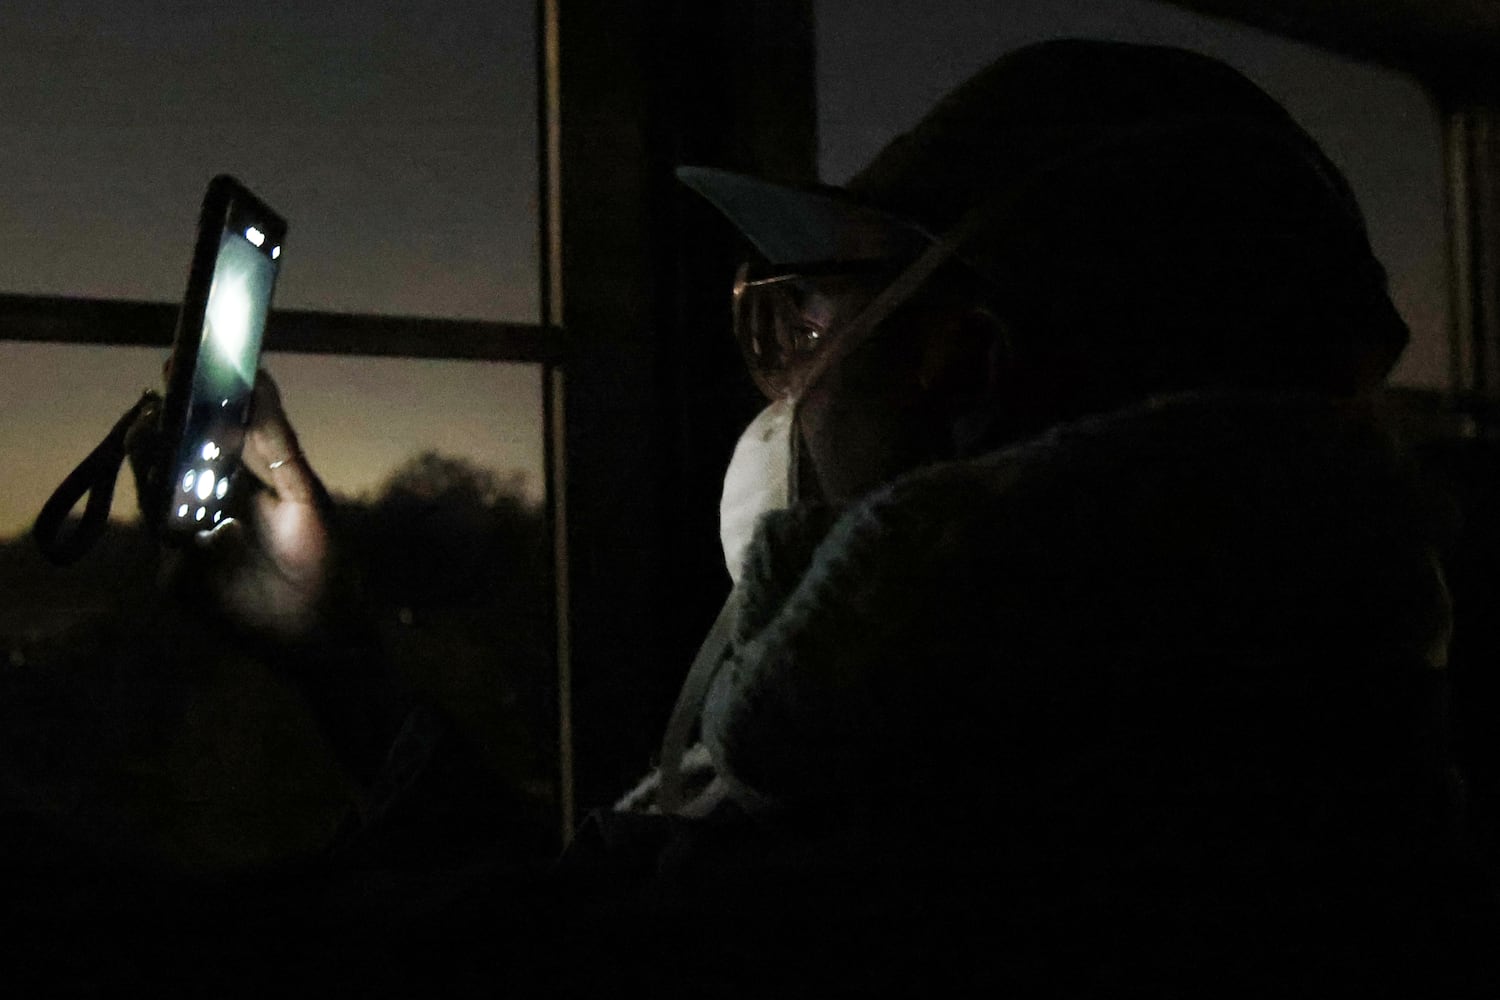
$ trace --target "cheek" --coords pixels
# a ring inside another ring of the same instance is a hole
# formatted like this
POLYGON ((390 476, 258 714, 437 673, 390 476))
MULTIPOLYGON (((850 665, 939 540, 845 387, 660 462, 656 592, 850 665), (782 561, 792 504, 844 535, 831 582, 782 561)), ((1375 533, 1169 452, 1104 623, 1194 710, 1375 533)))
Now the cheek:
POLYGON ((861 392, 843 391, 837 382, 831 382, 809 393, 799 410, 798 430, 825 498, 834 503, 848 502, 932 457, 931 427, 919 398, 888 394, 877 398, 861 392))
POLYGON ((829 394, 825 391, 819 390, 808 393, 799 406, 794 431, 800 438, 803 460, 810 463, 826 499, 834 499, 827 493, 833 488, 838 476, 837 456, 844 450, 840 443, 848 423, 831 405, 829 394))

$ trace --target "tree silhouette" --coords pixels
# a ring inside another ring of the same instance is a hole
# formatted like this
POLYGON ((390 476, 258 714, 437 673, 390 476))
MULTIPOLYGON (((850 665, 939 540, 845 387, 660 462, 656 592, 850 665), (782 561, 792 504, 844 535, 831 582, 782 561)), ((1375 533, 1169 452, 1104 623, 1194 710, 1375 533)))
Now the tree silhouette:
POLYGON ((535 610, 537 596, 546 594, 547 565, 542 516, 520 497, 521 476, 505 478, 464 459, 429 451, 410 458, 386 479, 373 504, 363 510, 345 508, 356 560, 361 563, 372 598, 412 609, 494 606, 496 601, 518 601, 535 610))
POLYGON ((402 683, 447 710, 477 755, 502 782, 542 808, 541 817, 549 816, 555 760, 555 678, 550 546, 542 512, 522 499, 520 476, 505 478, 461 458, 426 451, 407 460, 387 478, 371 504, 346 503, 339 505, 340 530, 380 634, 384 652, 402 683))
POLYGON ((463 508, 493 508, 505 500, 517 497, 523 475, 518 473, 503 481, 493 470, 480 467, 464 459, 428 450, 410 459, 388 476, 378 495, 377 506, 427 505, 463 508))

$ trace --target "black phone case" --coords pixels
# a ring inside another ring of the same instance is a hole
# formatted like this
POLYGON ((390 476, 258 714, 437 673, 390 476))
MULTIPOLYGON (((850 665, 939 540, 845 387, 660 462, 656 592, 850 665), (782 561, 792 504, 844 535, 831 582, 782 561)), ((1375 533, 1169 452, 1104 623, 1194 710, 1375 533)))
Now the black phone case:
POLYGON ((170 375, 161 411, 157 453, 151 483, 152 498, 142 507, 153 512, 149 519, 161 540, 181 544, 198 532, 198 525, 179 527, 171 516, 177 459, 187 427, 194 376, 198 364, 209 295, 222 234, 233 218, 253 216, 266 232, 266 241, 279 247, 287 229, 284 219, 230 175, 218 175, 212 179, 203 199, 187 285, 174 336, 170 375))

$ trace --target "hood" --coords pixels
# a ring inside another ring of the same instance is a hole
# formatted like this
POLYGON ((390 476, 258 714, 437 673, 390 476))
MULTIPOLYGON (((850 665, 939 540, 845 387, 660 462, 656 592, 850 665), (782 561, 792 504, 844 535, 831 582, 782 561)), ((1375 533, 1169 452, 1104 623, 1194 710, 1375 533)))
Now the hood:
POLYGON ((1344 754, 1372 761, 1445 663, 1452 614, 1435 554, 1446 525, 1366 406, 1313 395, 1187 394, 1061 427, 1031 441, 975 459, 919 470, 840 514, 797 509, 765 518, 747 561, 744 610, 734 648, 704 703, 703 734, 720 770, 754 802, 802 801, 890 786, 891 774, 906 772, 913 787, 930 786, 938 761, 968 760, 990 775, 1003 761, 1040 753, 1075 761, 1133 752, 1159 754, 1141 743, 1183 746, 1205 741, 1254 747, 1287 726, 1340 734, 1344 754))

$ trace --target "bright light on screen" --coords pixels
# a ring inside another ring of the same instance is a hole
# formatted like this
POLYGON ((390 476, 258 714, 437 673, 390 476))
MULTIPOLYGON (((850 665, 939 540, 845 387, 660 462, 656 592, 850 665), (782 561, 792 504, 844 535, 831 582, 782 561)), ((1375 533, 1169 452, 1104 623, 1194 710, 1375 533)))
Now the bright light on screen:
POLYGON ((265 325, 275 266, 236 232, 224 232, 208 297, 203 329, 204 347, 208 354, 199 365, 192 397, 195 406, 208 400, 240 399, 253 384, 260 341, 265 325))
POLYGON ((250 331, 251 299, 246 273, 240 272, 216 275, 211 287, 206 320, 207 338, 214 346, 222 359, 234 367, 243 379, 252 381, 241 368, 250 331))

